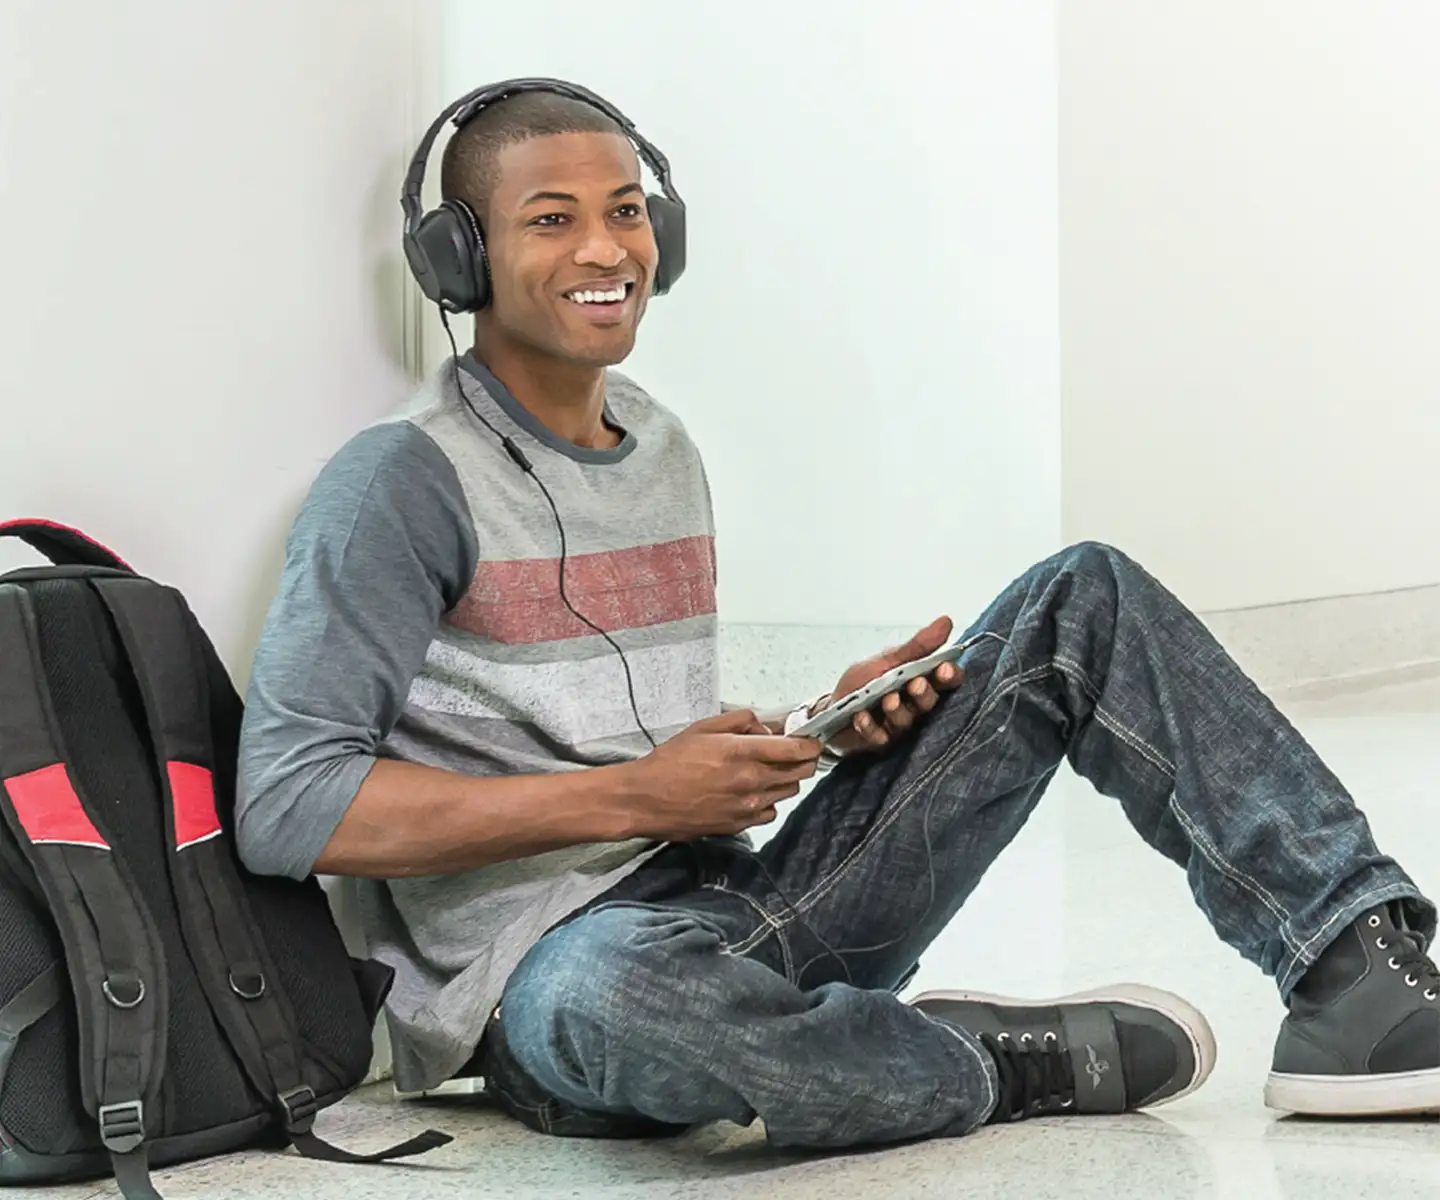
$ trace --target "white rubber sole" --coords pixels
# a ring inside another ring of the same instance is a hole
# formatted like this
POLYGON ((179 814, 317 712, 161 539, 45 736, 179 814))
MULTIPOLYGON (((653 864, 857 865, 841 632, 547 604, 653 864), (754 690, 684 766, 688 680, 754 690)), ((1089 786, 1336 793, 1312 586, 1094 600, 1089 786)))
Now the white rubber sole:
POLYGON ((1026 997, 1010 997, 980 992, 940 990, 929 991, 910 998, 909 1003, 931 1000, 995 1004, 1009 1007, 1050 1006, 1096 1002, 1103 1003, 1123 1003, 1156 1011, 1171 1019, 1184 1030, 1191 1044, 1197 1070, 1191 1083, 1173 1095, 1146 1105, 1147 1109, 1176 1101, 1195 1091, 1208 1079, 1216 1064, 1217 1044, 1212 1030, 1203 1013, 1175 994, 1141 984, 1121 984, 1050 999, 1026 997))
POLYGON ((1431 1069, 1411 1072, 1363 1076, 1302 1075, 1271 1072, 1265 1087, 1264 1098, 1266 1107, 1299 1115, 1329 1117, 1362 1117, 1440 1113, 1440 1070, 1431 1069))

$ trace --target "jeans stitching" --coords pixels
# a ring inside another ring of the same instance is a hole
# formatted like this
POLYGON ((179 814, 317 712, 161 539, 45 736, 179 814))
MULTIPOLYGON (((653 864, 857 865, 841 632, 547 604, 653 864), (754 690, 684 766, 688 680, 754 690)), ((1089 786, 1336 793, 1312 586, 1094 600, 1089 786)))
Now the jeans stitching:
MULTIPOLYGON (((1284 926, 1290 917, 1283 907, 1263 886, 1246 872, 1231 864, 1208 839, 1180 805, 1176 794, 1172 791, 1167 806, 1180 822, 1193 842, 1215 869, 1240 885, 1262 902, 1281 923, 1279 932, 1286 945, 1295 948, 1284 926)), ((1122 724, 1097 704, 1093 707, 1093 715, 1098 722, 1174 781, 1177 769, 1165 755, 1137 733, 1122 724)), ((1096 694, 1082 668, 1074 662, 1057 656, 1057 665, 1074 673, 1078 680, 1094 698, 1096 694)))
POLYGON ((1360 913, 1383 902, 1379 897, 1391 892, 1390 898, 1399 898, 1413 894, 1410 889, 1396 883, 1391 883, 1362 894, 1358 899, 1339 909, 1302 945, 1295 946, 1282 928, 1281 934, 1287 945, 1294 947, 1290 965, 1277 980, 1277 984, 1282 990, 1297 967, 1306 969, 1315 961, 1308 956, 1309 949, 1348 913, 1360 913))
MULTIPOLYGON (((863 839, 832 872, 814 886, 809 893, 799 899, 780 921, 783 926, 811 907, 831 891, 846 871, 900 816, 925 785, 962 755, 968 744, 971 735, 982 719, 1016 688, 1053 671, 1053 663, 1032 668, 1013 679, 1007 679, 990 694, 946 752, 940 755, 895 801, 870 828, 863 839)), ((750 938, 736 946, 736 953, 746 952, 750 938)))
POLYGON ((998 1094, 995 1080, 991 1076, 996 1070, 993 1060, 978 1046, 974 1044, 957 1029, 944 1022, 931 1017, 917 1007, 916 1012, 953 1036, 980 1061, 981 1073, 986 1085, 986 1101, 984 1113, 966 1132, 970 1132, 984 1123, 998 1105, 998 1094))
POLYGON ((1290 919, 1287 911, 1261 884, 1247 873, 1231 864, 1218 850, 1180 805, 1177 797, 1173 791, 1167 805, 1185 829, 1192 842, 1216 870, 1239 885, 1263 903, 1281 923, 1280 935, 1287 945, 1293 946, 1285 931, 1284 924, 1290 919))
POLYGON ((764 936, 751 943, 758 933, 767 936, 773 933, 779 946, 785 968, 787 980, 792 983, 797 982, 792 955, 783 933, 780 921, 760 904, 745 893, 730 889, 721 882, 706 886, 713 890, 738 898, 754 910, 761 919, 763 925, 733 948, 728 948, 726 952, 735 955, 743 955, 763 943, 764 936))
POLYGON ((1173 779, 1177 769, 1160 750, 1152 745, 1137 732, 1122 724, 1099 705, 1100 693, 1079 662, 1057 654, 1054 660, 1056 666, 1080 685, 1092 702, 1092 713, 1096 720, 1111 732, 1173 779))
POLYGON ((1075 660, 1057 653, 1052 660, 1052 665, 1063 668, 1075 681, 1079 683, 1093 704, 1097 704, 1101 694, 1100 690, 1089 677, 1082 664, 1075 660))
POLYGON ((1115 736, 1128 745, 1173 781, 1176 774, 1176 768, 1167 758, 1132 730, 1121 724, 1102 709, 1097 707, 1093 709, 1094 718, 1115 736))
POLYGON ((537 1104, 530 1104, 517 1098, 513 1092, 499 1079, 491 1076, 484 1078, 487 1090, 493 1089, 497 1099, 501 1100, 506 1106, 521 1110, 539 1116, 542 1110, 554 1103, 552 1099, 546 1099, 537 1104))

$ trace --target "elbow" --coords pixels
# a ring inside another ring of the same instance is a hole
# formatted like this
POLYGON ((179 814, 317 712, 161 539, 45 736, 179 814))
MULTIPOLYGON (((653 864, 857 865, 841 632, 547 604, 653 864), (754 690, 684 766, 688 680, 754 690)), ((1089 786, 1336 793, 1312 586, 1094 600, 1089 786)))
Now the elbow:
POLYGON ((311 864, 297 860, 294 850, 295 839, 286 836, 282 823, 263 819, 264 807, 248 804, 238 809, 235 831, 236 848, 240 861, 247 871, 256 876, 281 876, 303 881, 311 872, 311 864))

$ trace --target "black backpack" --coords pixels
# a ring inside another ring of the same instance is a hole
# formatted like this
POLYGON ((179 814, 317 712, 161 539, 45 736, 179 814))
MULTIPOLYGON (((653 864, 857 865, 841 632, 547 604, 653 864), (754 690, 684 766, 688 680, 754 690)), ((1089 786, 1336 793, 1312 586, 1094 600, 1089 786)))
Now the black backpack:
POLYGON ((303 1155, 338 1162, 378 1162, 422 1153, 451 1139, 432 1130, 377 1155, 352 1155, 320 1141, 311 1131, 316 1112, 355 1089, 369 1070, 374 1023, 393 978, 387 967, 349 957, 318 882, 253 876, 238 862, 233 839, 234 786, 241 703, 212 645, 179 591, 140 576, 111 553, 69 527, 29 520, 0 524, 0 537, 19 537, 55 565, 0 574, 0 1185, 80 1179, 112 1172, 129 1200, 155 1196, 148 1167, 263 1145, 294 1145, 303 1155))

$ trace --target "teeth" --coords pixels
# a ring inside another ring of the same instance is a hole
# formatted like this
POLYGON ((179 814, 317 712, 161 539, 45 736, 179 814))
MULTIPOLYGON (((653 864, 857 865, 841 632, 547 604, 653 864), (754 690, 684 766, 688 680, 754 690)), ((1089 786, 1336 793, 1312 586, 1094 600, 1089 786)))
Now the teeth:
POLYGON ((602 291, 585 290, 569 293, 569 298, 576 302, 583 303, 599 303, 620 302, 624 300, 626 295, 626 287, 622 285, 609 291, 602 291))

